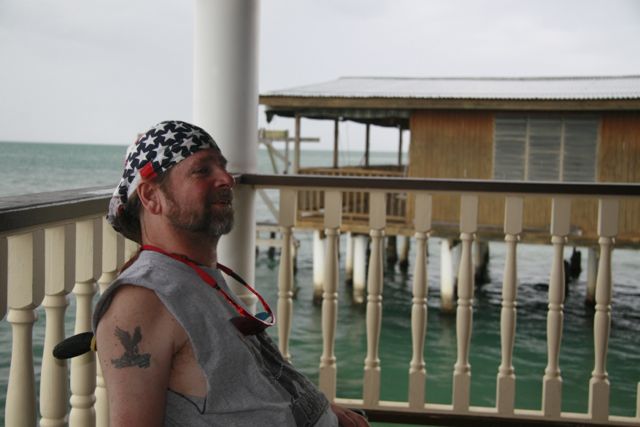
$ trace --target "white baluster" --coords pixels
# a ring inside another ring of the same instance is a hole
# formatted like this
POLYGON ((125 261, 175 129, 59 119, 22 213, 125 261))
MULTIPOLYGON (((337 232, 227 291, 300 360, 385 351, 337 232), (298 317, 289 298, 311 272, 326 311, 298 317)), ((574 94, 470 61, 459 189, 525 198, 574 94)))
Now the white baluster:
POLYGON ((11 361, 6 399, 5 414, 5 426, 34 426, 36 422, 35 383, 32 334, 33 324, 37 317, 34 309, 42 302, 44 291, 44 253, 44 235, 42 231, 7 237, 8 260, 7 265, 8 287, 8 304, 9 310, 7 318, 12 327, 12 344, 11 361))
MULTIPOLYGON (((76 307, 75 334, 90 331, 91 327, 92 299, 96 292, 94 276, 94 220, 86 220, 76 223, 76 281, 73 291, 76 298, 76 307)), ((96 383, 95 355, 91 352, 71 359, 71 409, 69 417, 69 427, 83 427, 95 425, 94 394, 96 383)))
POLYGON ((386 222, 386 194, 382 192, 371 192, 369 196, 369 219, 371 246, 367 279, 367 302, 366 313, 367 353, 364 364, 363 400, 366 406, 378 405, 380 392, 380 368, 379 347, 382 313, 382 301, 384 254, 383 241, 386 222))
POLYGON ((54 346, 64 339, 64 322, 65 312, 68 305, 68 295, 73 288, 75 271, 75 226, 71 224, 45 230, 45 293, 44 304, 46 315, 46 329, 42 361, 40 392, 40 409, 41 415, 40 426, 64 426, 66 422, 68 395, 68 373, 66 360, 58 360, 54 358, 52 353, 54 346))
POLYGON ((563 256, 564 246, 570 225, 570 199, 558 197, 552 199, 551 239, 554 249, 549 287, 549 299, 547 321, 547 343, 548 361, 543 380, 542 410, 546 417, 559 417, 561 413, 562 393, 562 381, 559 363, 559 358, 563 319, 563 306, 565 294, 564 271, 564 260, 563 256))
POLYGON ((595 363, 589 386, 589 414, 594 421, 603 422, 608 421, 609 413, 610 385, 606 368, 606 364, 611 318, 611 297, 612 289, 611 258, 612 248, 618 227, 618 215, 619 207, 618 200, 608 199, 600 199, 599 204, 598 231, 599 236, 600 254, 596 285, 596 310, 594 318, 594 349, 595 363))
POLYGON ((297 201, 296 203, 297 192, 294 190, 283 190, 280 190, 279 220, 281 229, 282 241, 282 247, 280 256, 279 275, 278 309, 277 313, 278 321, 278 326, 279 348, 286 360, 290 361, 291 357, 289 350, 289 342, 292 320, 293 274, 293 267, 291 251, 293 246, 292 235, 292 230, 295 223, 297 201))
POLYGON ((131 240, 125 238, 124 249, 124 260, 125 264, 128 261, 137 253, 139 249, 139 244, 131 240))
POLYGON ((458 296, 456 318, 457 352, 457 360, 454 367, 453 382, 453 409, 457 412, 467 411, 469 407, 471 368, 469 361, 469 350, 472 327, 472 312, 474 280, 471 248, 474 234, 477 230, 478 197, 474 195, 462 195, 460 209, 461 252, 458 279, 458 296))
POLYGON ((369 243, 369 237, 363 234, 358 234, 353 238, 354 242, 354 255, 353 260, 354 264, 353 281, 353 301, 358 304, 360 304, 364 302, 366 290, 366 268, 367 263, 366 256, 367 250, 369 243))
POLYGON ((427 273, 427 234, 431 228, 431 195, 420 193, 415 196, 415 214, 414 221, 416 245, 416 253, 413 282, 413 293, 411 318, 412 344, 412 357, 409 372, 409 407, 414 408, 423 408, 425 401, 426 368, 424 360, 424 348, 427 323, 427 296, 428 292, 427 273))
MULTIPOLYGON (((101 222, 102 232, 102 274, 98 280, 99 291, 102 295, 118 275, 118 235, 108 222, 103 218, 101 222)), ((109 411, 107 391, 100 364, 96 362, 96 384, 95 395, 96 399, 95 406, 97 427, 109 427, 109 411)))
POLYGON ((506 247, 506 255, 503 280, 502 295, 502 304, 500 325, 501 337, 501 363, 498 370, 496 399, 498 414, 513 414, 514 410, 515 386, 515 374, 512 361, 515 336, 516 314, 517 276, 517 261, 516 252, 519 235, 522 231, 523 198, 517 197, 507 197, 505 201, 505 213, 504 228, 506 247))
POLYGON ((314 302, 320 302, 322 299, 324 276, 324 259, 326 250, 325 245, 325 239, 322 238, 322 230, 313 230, 313 298, 314 302))
POLYGON ((319 386, 330 401, 334 401, 336 394, 337 368, 334 350, 336 326, 337 322, 337 302, 339 231, 341 220, 341 191, 325 191, 325 216, 326 250, 323 299, 322 304, 322 317, 323 351, 320 361, 319 378, 319 386))

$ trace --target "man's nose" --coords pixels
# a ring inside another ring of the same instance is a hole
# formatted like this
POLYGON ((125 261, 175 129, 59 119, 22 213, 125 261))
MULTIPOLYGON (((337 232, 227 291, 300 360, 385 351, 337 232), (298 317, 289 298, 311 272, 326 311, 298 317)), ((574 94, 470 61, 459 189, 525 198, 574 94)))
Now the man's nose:
POLYGON ((222 170, 219 176, 218 181, 218 186, 226 186, 231 188, 234 187, 235 183, 235 179, 230 173, 225 170, 222 170))

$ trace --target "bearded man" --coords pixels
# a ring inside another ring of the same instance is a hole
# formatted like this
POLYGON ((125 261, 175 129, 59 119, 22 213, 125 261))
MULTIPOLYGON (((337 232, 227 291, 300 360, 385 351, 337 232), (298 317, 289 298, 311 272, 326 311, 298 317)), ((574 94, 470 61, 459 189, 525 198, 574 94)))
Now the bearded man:
POLYGON ((180 121, 165 121, 143 134, 128 150, 123 175, 110 203, 108 221, 124 236, 141 244, 141 251, 125 267, 97 304, 93 321, 100 361, 108 392, 111 426, 118 426, 367 426, 366 420, 358 414, 331 404, 311 382, 285 361, 264 330, 275 322, 267 302, 234 272, 218 263, 216 247, 220 236, 230 231, 233 225, 233 177, 226 171, 226 160, 212 137, 199 127, 180 121), (225 283, 222 272, 232 276, 258 297, 262 307, 260 313, 252 314, 225 283))

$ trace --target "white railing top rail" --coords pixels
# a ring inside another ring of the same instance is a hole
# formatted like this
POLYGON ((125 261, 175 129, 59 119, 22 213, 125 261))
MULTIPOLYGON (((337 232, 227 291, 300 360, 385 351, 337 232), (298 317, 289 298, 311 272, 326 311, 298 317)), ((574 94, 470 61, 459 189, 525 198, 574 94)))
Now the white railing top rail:
MULTIPOLYGON (((593 197, 614 196, 620 198, 640 196, 640 184, 630 183, 578 183, 530 182, 475 180, 455 180, 415 178, 365 177, 347 177, 339 176, 244 174, 236 176, 236 183, 266 188, 283 187, 356 190, 417 191, 452 193, 505 194, 539 196, 565 195, 579 197, 593 197)), ((113 187, 93 187, 87 188, 0 198, 0 233, 4 234, 47 224, 60 223, 80 218, 100 215, 106 212, 113 187)))

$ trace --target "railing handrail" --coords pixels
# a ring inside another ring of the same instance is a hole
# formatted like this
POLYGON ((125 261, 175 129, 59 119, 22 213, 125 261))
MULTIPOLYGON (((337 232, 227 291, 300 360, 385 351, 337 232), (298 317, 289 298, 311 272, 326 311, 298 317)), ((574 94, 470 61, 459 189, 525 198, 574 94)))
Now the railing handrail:
MULTIPOLYGON (((234 174, 237 183, 262 187, 297 187, 327 189, 339 188, 359 190, 418 191, 453 193, 501 193, 527 195, 558 195, 600 197, 604 196, 629 197, 640 197, 640 184, 630 183, 603 183, 527 182, 488 180, 376 177, 357 177, 304 175, 242 174, 234 174)), ((114 187, 95 187, 0 198, 0 233, 18 230, 56 222, 62 222, 88 216, 100 215, 106 212, 113 188, 114 187), (28 210, 29 215, 24 214, 28 210)))

